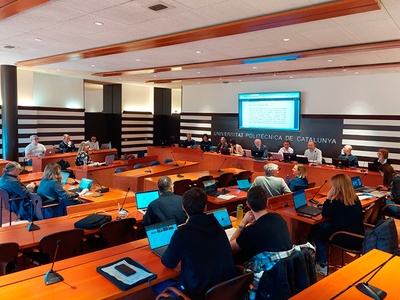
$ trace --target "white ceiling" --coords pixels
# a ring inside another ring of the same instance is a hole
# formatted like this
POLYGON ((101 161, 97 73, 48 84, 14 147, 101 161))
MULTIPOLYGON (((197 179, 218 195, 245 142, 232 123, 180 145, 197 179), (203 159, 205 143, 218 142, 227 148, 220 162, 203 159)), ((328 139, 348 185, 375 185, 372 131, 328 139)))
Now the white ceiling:
MULTIPOLYGON (((93 77, 92 73, 131 69, 158 67, 266 55, 277 55, 283 53, 392 40, 400 40, 400 0, 381 0, 381 10, 282 27, 158 48, 58 63, 35 67, 33 70, 102 81, 142 84, 150 80, 193 78, 193 80, 158 86, 176 87, 185 84, 198 84, 196 78, 201 77, 201 82, 218 83, 222 80, 235 81, 250 81, 293 77, 344 76, 355 73, 366 74, 388 72, 399 72, 400 68, 373 68, 347 71, 339 70, 289 74, 293 70, 339 67, 344 68, 351 65, 364 65, 393 62, 400 62, 400 48, 374 51, 366 51, 349 54, 323 55, 290 61, 246 65, 242 64, 227 66, 211 67, 153 74, 142 74, 117 77, 93 77), (277 76, 272 75, 225 77, 230 75, 279 72, 290 71, 277 76), (284 42, 283 38, 290 38, 289 42, 284 42), (195 50, 201 50, 202 54, 196 54, 195 50), (203 77, 214 77, 207 80, 203 77)), ((154 37, 278 12, 330 2, 322 0, 162 0, 168 9, 157 12, 149 10, 148 6, 162 2, 155 0, 53 0, 42 5, 0 21, 0 64, 15 64, 20 61, 154 37), (103 22, 104 26, 97 26, 93 22, 103 22), (3 48, 10 45, 16 47, 12 49, 3 48)))

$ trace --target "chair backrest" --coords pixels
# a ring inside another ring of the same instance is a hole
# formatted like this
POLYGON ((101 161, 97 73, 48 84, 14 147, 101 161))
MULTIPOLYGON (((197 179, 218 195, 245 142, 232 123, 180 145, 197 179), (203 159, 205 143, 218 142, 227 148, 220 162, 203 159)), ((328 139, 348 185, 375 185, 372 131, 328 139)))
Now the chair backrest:
POLYGON ((233 173, 222 173, 218 179, 217 178, 218 183, 218 187, 225 187, 229 186, 230 183, 233 177, 233 173))
POLYGON ((164 160, 164 164, 168 164, 173 162, 174 160, 171 158, 167 158, 164 160))
POLYGON ((372 212, 370 217, 371 218, 364 223, 375 224, 378 222, 378 221, 383 219, 383 214, 382 209, 384 205, 385 199, 385 197, 379 197, 381 198, 377 198, 374 202, 374 206, 372 208, 372 212))
POLYGON ((106 223, 101 226, 100 233, 102 238, 105 239, 106 247, 110 247, 133 241, 134 237, 134 227, 136 223, 136 218, 127 218, 106 223))
POLYGON ((238 180, 245 179, 249 179, 251 182, 252 172, 247 170, 245 171, 243 171, 239 173, 235 176, 234 175, 235 179, 240 179, 238 180))
POLYGON ((12 242, 9 243, 4 243, 0 244, 0 276, 6 274, 10 272, 15 271, 14 266, 14 261, 17 255, 18 250, 20 246, 16 243, 12 242), (12 270, 8 270, 7 266, 11 265, 12 263, 12 268, 9 268, 12 270))
POLYGON ((117 173, 119 173, 124 172, 130 170, 126 167, 118 167, 120 168, 116 168, 114 172, 117 173))
POLYGON ((40 244, 43 253, 47 253, 49 256, 49 262, 53 261, 56 248, 56 244, 59 239, 60 243, 56 259, 57 261, 75 256, 81 253, 81 249, 82 239, 84 235, 84 229, 73 229, 71 230, 63 231, 48 235, 40 239, 40 244))
POLYGON ((150 166, 160 165, 161 163, 157 160, 155 161, 150 162, 150 166))
POLYGON ((6 210, 10 211, 9 196, 8 192, 5 190, 0 188, 0 197, 2 208, 6 209, 6 210))
POLYGON ((250 283, 252 282, 254 274, 251 272, 242 274, 234 278, 221 283, 209 289, 206 294, 204 300, 218 300, 222 299, 237 300, 243 299, 243 296, 247 294, 249 289, 250 283))
POLYGON ((184 179, 182 180, 181 180, 174 182, 174 193, 178 195, 183 195, 185 191, 189 189, 191 186, 192 181, 189 179, 184 179))
POLYGON ((136 164, 135 166, 134 164, 134 169, 138 169, 143 168, 146 166, 143 164, 136 164))
POLYGON ((197 179, 196 183, 197 187, 204 189, 204 186, 203 181, 212 180, 213 178, 213 176, 211 175, 205 175, 207 176, 203 176, 197 179))

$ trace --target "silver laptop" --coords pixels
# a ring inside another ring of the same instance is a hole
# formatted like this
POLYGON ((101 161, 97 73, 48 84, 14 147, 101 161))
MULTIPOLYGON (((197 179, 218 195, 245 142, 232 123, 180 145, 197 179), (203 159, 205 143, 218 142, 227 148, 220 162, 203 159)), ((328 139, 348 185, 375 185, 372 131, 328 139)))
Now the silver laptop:
POLYGON ((293 193, 293 195, 294 207, 297 213, 304 216, 309 217, 315 216, 321 213, 322 213, 322 208, 318 207, 310 206, 307 203, 306 195, 305 194, 304 190, 296 192, 293 193))
POLYGON ((50 156, 55 154, 56 153, 56 149, 52 148, 54 149, 46 149, 45 154, 44 152, 44 156, 50 156))
POLYGON ((234 228, 233 228, 228 212, 226 208, 223 208, 215 210, 209 211, 208 210, 207 214, 213 214, 214 216, 223 228, 224 229, 226 234, 227 234, 228 239, 230 239, 236 229, 234 228))
POLYGON ((137 192, 135 195, 137 210, 139 212, 143 214, 143 215, 146 214, 147 208, 150 203, 155 200, 159 198, 159 194, 158 190, 153 190, 151 191, 137 192))
POLYGON ((150 248, 152 252, 160 257, 162 256, 168 247, 173 234, 178 227, 175 220, 167 221, 147 226, 145 226, 145 230, 148 238, 150 248))

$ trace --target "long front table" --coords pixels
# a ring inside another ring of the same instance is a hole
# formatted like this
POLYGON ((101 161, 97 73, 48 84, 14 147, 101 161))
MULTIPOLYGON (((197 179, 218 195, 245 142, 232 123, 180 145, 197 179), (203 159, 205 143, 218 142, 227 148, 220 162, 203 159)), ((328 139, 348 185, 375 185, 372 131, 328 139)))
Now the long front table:
MULTIPOLYGON (((278 176, 285 178, 288 173, 293 179, 293 174, 292 169, 295 163, 286 163, 277 161, 255 160, 249 157, 241 157, 230 155, 225 155, 207 152, 204 153, 197 149, 191 149, 172 147, 168 148, 154 147, 148 147, 148 155, 157 155, 161 161, 167 157, 171 157, 171 151, 175 158, 181 160, 199 161, 199 171, 204 170, 209 170, 218 169, 222 167, 226 168, 231 167, 249 170, 253 172, 252 176, 253 180, 256 176, 261 176, 265 175, 263 168, 266 163, 271 162, 277 164, 281 169, 278 176)), ((365 186, 376 186, 382 183, 382 178, 379 172, 372 172, 365 169, 336 169, 335 167, 326 165, 320 166, 306 166, 307 172, 307 177, 309 182, 316 182, 316 186, 322 186, 325 180, 329 181, 325 184, 321 191, 326 193, 331 187, 329 179, 333 176, 339 173, 345 173, 351 177, 356 176, 362 177, 362 181, 365 186)))
MULTIPOLYGON (((61 153, 47 156, 35 157, 37 156, 28 157, 32 162, 32 172, 40 172, 44 171, 45 166, 49 163, 55 162, 59 162, 61 160, 68 161, 71 166, 75 166, 75 161, 77 152, 71 152, 67 153, 61 153)), ((95 162, 104 162, 106 156, 110 154, 118 154, 118 151, 115 149, 102 149, 98 150, 90 150, 89 155, 90 153, 91 160, 95 162)))

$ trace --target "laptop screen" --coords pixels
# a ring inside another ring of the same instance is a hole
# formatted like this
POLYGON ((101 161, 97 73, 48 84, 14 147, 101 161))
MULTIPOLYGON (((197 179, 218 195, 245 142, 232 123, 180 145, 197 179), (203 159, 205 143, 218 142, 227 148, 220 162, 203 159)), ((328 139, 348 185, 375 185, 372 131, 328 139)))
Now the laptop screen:
POLYGON ((213 214, 220 224, 224 229, 227 229, 232 227, 232 225, 228 212, 226 208, 221 208, 223 209, 212 210, 214 211, 208 211, 207 214, 213 214))
POLYGON ((90 190, 91 186, 92 186, 93 180, 86 178, 82 178, 79 186, 80 189, 86 189, 90 190))
POLYGON ((108 165, 113 164, 115 159, 115 155, 113 154, 109 154, 111 155, 107 155, 105 158, 105 162, 107 166, 108 165))
POLYGON ((61 171, 60 173, 62 178, 61 180, 61 184, 63 184, 63 185, 67 183, 68 177, 69 179, 70 174, 69 172, 61 171))
POLYGON ((138 192, 135 194, 137 209, 146 209, 151 202, 159 198, 159 194, 158 190, 151 190, 153 191, 138 192))
POLYGON ((294 206, 296 210, 297 210, 302 207, 307 205, 307 201, 306 196, 304 191, 302 190, 303 191, 294 192, 293 195, 294 206))
POLYGON ((354 176, 356 177, 351 177, 352 184, 355 189, 362 187, 362 182, 360 177, 358 176, 354 176))
POLYGON ((150 247, 152 250, 161 247, 168 245, 169 245, 171 238, 173 234, 177 228, 177 225, 175 220, 171 220, 167 221, 151 225, 145 227, 150 247))
POLYGON ((248 179, 238 179, 237 182, 239 189, 246 189, 251 187, 251 185, 248 179))

